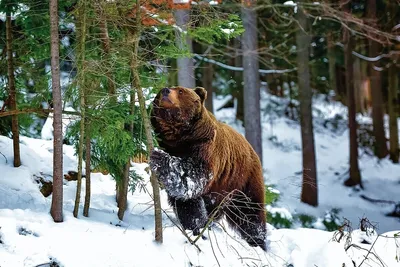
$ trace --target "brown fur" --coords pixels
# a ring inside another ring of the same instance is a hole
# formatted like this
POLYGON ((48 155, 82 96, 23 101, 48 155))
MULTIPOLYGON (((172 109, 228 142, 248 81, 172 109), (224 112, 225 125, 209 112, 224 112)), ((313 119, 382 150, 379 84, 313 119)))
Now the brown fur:
MULTIPOLYGON (((250 201, 257 206, 257 214, 251 214, 259 217, 260 222, 265 226, 264 193, 264 184, 261 164, 258 156, 244 137, 226 124, 218 121, 211 113, 206 110, 204 103, 207 96, 206 90, 202 88, 191 89, 182 87, 169 88, 170 94, 166 97, 159 93, 153 103, 153 110, 152 123, 159 140, 160 146, 171 155, 181 157, 193 157, 206 164, 208 170, 212 172, 212 178, 206 186, 203 193, 204 196, 212 196, 215 201, 212 208, 218 205, 228 193, 237 190, 243 192, 250 201)), ((238 221, 246 218, 238 218, 240 211, 229 209, 224 212, 232 226, 242 224, 238 221)))

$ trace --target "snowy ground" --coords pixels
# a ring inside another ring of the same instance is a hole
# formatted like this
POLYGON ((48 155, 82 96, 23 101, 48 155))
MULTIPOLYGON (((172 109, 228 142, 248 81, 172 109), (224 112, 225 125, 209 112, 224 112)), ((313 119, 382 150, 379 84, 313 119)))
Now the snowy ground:
MULTIPOLYGON (((64 223, 54 224, 49 214, 51 198, 44 198, 39 191, 39 186, 33 179, 38 176, 51 180, 52 166, 52 141, 34 139, 23 137, 21 141, 22 167, 12 168, 12 141, 0 135, 0 216, 0 267, 35 266, 53 261, 64 267, 89 266, 283 266, 305 267, 400 266, 400 237, 394 238, 400 231, 400 220, 383 216, 391 207, 368 203, 359 197, 361 193, 373 198, 399 201, 400 168, 386 160, 379 162, 366 156, 360 159, 365 190, 361 192, 343 187, 343 175, 347 169, 348 147, 347 132, 333 134, 322 129, 316 129, 316 141, 318 164, 319 208, 312 208, 298 203, 301 181, 300 127, 286 119, 277 118, 272 120, 266 115, 263 119, 264 139, 264 164, 266 183, 282 192, 277 206, 288 210, 291 214, 306 213, 319 217, 323 216, 325 211, 334 208, 342 208, 340 215, 352 221, 354 229, 360 217, 366 216, 372 221, 378 222, 380 237, 373 233, 369 236, 357 230, 353 232, 351 241, 354 245, 345 252, 345 237, 339 243, 332 240, 336 233, 313 229, 275 229, 270 225, 267 239, 268 249, 266 253, 258 248, 252 248, 228 229, 227 234, 219 224, 206 233, 207 240, 199 239, 197 245, 201 251, 189 243, 165 214, 163 219, 164 231, 164 243, 160 245, 154 243, 154 226, 151 199, 147 192, 150 188, 145 164, 134 164, 133 169, 144 177, 144 182, 133 195, 129 194, 129 208, 122 223, 116 217, 115 182, 108 176, 94 172, 92 179, 92 199, 89 219, 81 216, 77 219, 72 216, 76 183, 64 181, 64 223), (278 142, 267 141, 271 135, 275 135, 278 142), (364 262, 364 255, 369 255, 364 262)), ((76 170, 76 158, 72 147, 64 145, 64 170, 76 170)), ((317 102, 316 106, 328 116, 343 112, 341 105, 326 105, 317 102)), ((217 112, 217 117, 232 124, 234 113, 227 109, 217 112)), ((162 191, 162 205, 168 215, 173 217, 172 211, 167 204, 165 192, 162 191)), ((243 132, 242 126, 236 124, 235 128, 243 132)), ((264 95, 264 104, 270 96, 264 95)), ((216 100, 217 107, 223 100, 216 100)))

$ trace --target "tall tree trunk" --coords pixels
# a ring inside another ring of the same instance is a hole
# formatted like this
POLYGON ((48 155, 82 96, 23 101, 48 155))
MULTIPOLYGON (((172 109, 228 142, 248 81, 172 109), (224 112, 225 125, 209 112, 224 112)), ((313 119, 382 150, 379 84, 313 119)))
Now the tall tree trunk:
POLYGON ((329 82, 330 88, 334 93, 335 91, 335 100, 339 101, 341 96, 339 94, 336 83, 336 62, 335 47, 333 35, 330 31, 327 35, 327 52, 329 68, 329 82))
MULTIPOLYGON (((83 214, 85 217, 89 217, 89 212, 91 196, 91 141, 89 133, 90 132, 89 130, 90 124, 88 120, 86 120, 85 125, 85 134, 86 132, 85 140, 86 144, 85 151, 86 151, 85 158, 85 198, 83 214)), ((86 102, 86 106, 87 108, 87 104, 86 102)))
MULTIPOLYGON (((9 96, 9 102, 10 110, 17 110, 16 90, 15 81, 13 59, 13 52, 12 48, 13 40, 12 26, 11 15, 10 11, 7 11, 6 18, 6 35, 7 57, 8 82, 9 96)), ((19 136, 18 115, 12 115, 12 125, 13 147, 14 160, 13 161, 14 167, 19 167, 21 164, 20 155, 19 136)))
POLYGON ((100 38, 102 45, 107 67, 105 75, 107 78, 107 86, 109 95, 111 98, 112 102, 117 103, 116 94, 116 90, 113 72, 112 71, 113 69, 111 65, 111 47, 110 38, 108 32, 107 21, 104 15, 103 4, 104 6, 104 1, 100 1, 95 4, 96 10, 99 20, 98 19, 100 34, 100 38))
POLYGON ((363 113, 365 112, 363 104, 364 103, 363 92, 363 84, 364 82, 361 69, 361 63, 359 58, 354 59, 356 60, 352 60, 353 62, 353 87, 355 99, 355 109, 356 113, 359 112, 363 113))
POLYGON ((399 110, 398 87, 399 82, 398 77, 399 70, 393 63, 389 68, 388 76, 389 80, 389 91, 388 102, 389 118, 390 140, 390 159, 395 163, 399 163, 399 154, 400 152, 399 147, 399 143, 398 132, 399 134, 398 124, 397 120, 399 115, 399 110))
MULTIPOLYGON (((349 30, 344 28, 343 31, 344 55, 346 72, 346 80, 348 115, 349 136, 350 150, 350 157, 349 161, 350 165, 349 178, 343 183, 347 186, 359 185, 362 187, 361 177, 358 162, 358 151, 357 128, 356 114, 355 97, 354 91, 353 68, 353 60, 352 53, 354 49, 354 41, 349 30)), ((342 8, 344 12, 350 13, 351 11, 347 0, 342 0, 342 8)))
MULTIPOLYGON (((118 204, 119 209, 118 212, 118 218, 123 221, 124 214, 127 208, 127 199, 130 175, 131 159, 128 159, 128 160, 124 167, 123 176, 123 180, 121 184, 119 195, 118 204)), ((132 83, 130 97, 130 110, 129 112, 131 116, 135 114, 135 85, 133 80, 132 83)), ((129 125, 129 131, 131 136, 133 136, 134 132, 134 122, 132 119, 129 125)), ((135 69, 137 63, 132 60, 131 63, 131 70, 135 69)))
MULTIPOLYGON (((174 15, 176 24, 180 29, 176 29, 176 39, 177 47, 181 49, 187 48, 192 53, 193 49, 192 41, 188 35, 187 36, 188 25, 190 22, 190 9, 179 9, 174 11, 174 15)), ((195 82, 194 63, 192 57, 183 57, 177 59, 178 75, 178 85, 190 88, 195 88, 195 82)))
MULTIPOLYGON (((140 1, 137 1, 136 26, 136 31, 132 34, 133 46, 132 60, 131 67, 131 71, 133 75, 133 84, 137 91, 137 95, 142 116, 142 120, 144 125, 146 137, 147 145, 147 150, 149 155, 154 148, 153 139, 151 131, 151 123, 146 109, 144 96, 142 91, 138 69, 139 63, 138 53, 139 47, 139 40, 141 33, 140 1)), ((159 185, 155 174, 151 171, 150 180, 152 186, 155 218, 155 240, 158 244, 163 242, 162 222, 162 214, 160 196, 159 185)))
POLYGON ((51 67, 52 83, 53 105, 53 183, 53 188, 51 208, 50 212, 55 222, 63 222, 63 155, 62 148, 63 144, 62 123, 62 108, 61 91, 60 80, 59 57, 59 46, 58 23, 58 0, 50 0, 50 28, 51 48, 51 67))
POLYGON ((85 64, 85 53, 86 31, 86 1, 84 0, 79 1, 78 14, 78 45, 77 57, 78 61, 77 63, 78 67, 78 85, 80 100, 80 110, 81 114, 80 127, 79 143, 78 150, 78 168, 77 183, 75 203, 73 213, 74 217, 78 216, 80 202, 81 188, 82 174, 83 152, 85 144, 85 123, 86 97, 85 93, 86 87, 84 68, 85 64))
POLYGON ((213 102, 213 85, 212 85, 214 73, 214 69, 213 64, 209 62, 205 62, 203 69, 203 79, 202 83, 207 92, 207 98, 205 102, 205 105, 207 109, 208 110, 213 113, 214 113, 213 102))
MULTIPOLYGON (((234 78, 236 82, 236 97, 237 101, 236 112, 236 120, 244 121, 244 103, 243 82, 243 73, 239 72, 240 71, 235 71, 234 74, 234 78)), ((243 63, 243 57, 241 51, 241 37, 238 37, 234 39, 235 54, 234 63, 235 67, 242 67, 243 63)))
MULTIPOLYGON (((374 64, 372 61, 370 64, 369 70, 372 95, 372 109, 373 131, 375 139, 375 153, 378 158, 382 158, 386 157, 388 153, 385 134, 384 122, 383 118, 384 114, 382 89, 381 74, 380 72, 374 69, 374 64)), ((376 4, 376 0, 368 0, 366 9, 367 11, 366 16, 370 23, 376 27, 378 27, 376 21, 377 20, 376 13, 377 9, 376 4)), ((378 42, 371 40, 369 42, 369 56, 374 57, 378 56, 381 52, 379 50, 380 46, 378 42)))
POLYGON ((307 18, 302 8, 299 8, 297 14, 297 19, 300 26, 296 33, 297 56, 298 76, 299 97, 300 107, 300 120, 301 126, 302 148, 303 170, 301 200, 303 202, 313 206, 318 206, 318 194, 317 175, 313 129, 312 106, 312 90, 310 86, 309 50, 311 38, 305 31, 308 27, 307 18))
POLYGON ((255 9, 256 1, 250 0, 243 3, 241 9, 243 25, 245 30, 242 40, 243 56, 243 66, 244 70, 243 72, 244 86, 246 90, 244 93, 244 110, 245 132, 245 136, 246 138, 252 146, 262 162, 262 135, 261 126, 260 103, 260 87, 259 66, 258 57, 257 14, 255 9))

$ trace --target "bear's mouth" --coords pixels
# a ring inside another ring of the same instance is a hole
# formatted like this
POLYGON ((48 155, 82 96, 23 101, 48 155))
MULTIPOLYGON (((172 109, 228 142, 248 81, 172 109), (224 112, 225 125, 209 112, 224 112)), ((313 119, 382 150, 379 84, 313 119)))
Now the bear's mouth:
POLYGON ((163 107, 172 107, 174 106, 174 102, 171 100, 170 100, 168 96, 162 96, 161 101, 163 107))

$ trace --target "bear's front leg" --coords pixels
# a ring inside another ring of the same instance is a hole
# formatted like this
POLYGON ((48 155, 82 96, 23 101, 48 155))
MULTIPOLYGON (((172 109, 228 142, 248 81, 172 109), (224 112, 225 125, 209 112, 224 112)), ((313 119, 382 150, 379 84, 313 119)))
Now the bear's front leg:
POLYGON ((186 230, 192 230, 194 235, 200 235, 200 229, 205 227, 208 220, 208 216, 204 201, 202 197, 186 200, 171 198, 168 200, 173 207, 176 215, 183 228, 186 230))
POLYGON ((152 151, 150 158, 150 165, 153 171, 155 171, 159 179, 164 185, 167 192, 168 196, 178 199, 186 200, 196 198, 200 196, 210 177, 203 165, 194 161, 191 157, 183 158, 169 155, 168 153, 162 150, 156 149, 152 151))

